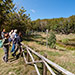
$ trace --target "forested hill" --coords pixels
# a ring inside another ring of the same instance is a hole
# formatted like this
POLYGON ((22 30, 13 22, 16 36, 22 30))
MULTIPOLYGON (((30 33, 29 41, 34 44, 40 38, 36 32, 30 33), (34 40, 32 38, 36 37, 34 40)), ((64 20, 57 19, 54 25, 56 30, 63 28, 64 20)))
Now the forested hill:
POLYGON ((47 19, 41 19, 43 20, 38 19, 34 21, 33 22, 34 28, 33 26, 34 30, 41 31, 45 31, 47 29, 54 31, 56 31, 58 33, 62 32, 60 33, 66 33, 66 34, 70 33, 74 33, 75 31, 75 15, 73 15, 68 18, 62 18, 64 17, 59 18, 47 19))

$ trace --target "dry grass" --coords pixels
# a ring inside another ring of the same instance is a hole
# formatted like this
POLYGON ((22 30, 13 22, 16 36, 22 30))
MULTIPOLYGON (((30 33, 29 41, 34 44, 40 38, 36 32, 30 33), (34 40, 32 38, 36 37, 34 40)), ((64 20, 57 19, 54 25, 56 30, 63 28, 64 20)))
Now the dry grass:
MULTIPOLYGON (((49 59, 58 64, 64 68, 68 70, 73 73, 75 73, 75 50, 73 51, 69 50, 71 51, 65 50, 61 50, 57 49, 56 51, 56 49, 52 49, 48 48, 44 45, 40 44, 37 42, 36 41, 40 41, 41 43, 41 38, 36 38, 35 41, 26 41, 23 43, 25 43, 35 50, 36 51, 43 55, 46 54, 47 54, 48 59, 49 59)), ((67 35, 56 35, 57 39, 60 40, 64 38, 74 39, 75 38, 75 34, 71 34, 67 35)), ((40 34, 42 33, 37 33, 40 35, 44 38, 46 38, 46 37, 45 33, 40 34)), ((46 40, 44 39, 43 39, 44 41, 46 40)), ((34 39, 34 38, 33 37, 33 39, 34 39)))
POLYGON ((65 38, 71 39, 75 39, 75 34, 71 34, 73 33, 67 35, 63 34, 59 34, 61 35, 57 34, 56 36, 57 40, 61 40, 65 38))
MULTIPOLYGON (((38 43, 44 41, 47 41, 44 39, 43 38, 46 38, 46 34, 44 33, 40 34, 42 33, 37 33, 42 36, 42 38, 42 40, 40 36, 40 38, 33 38, 35 37, 31 38, 35 41, 26 41, 25 39, 24 43, 28 45, 36 51, 43 55, 46 54, 47 54, 47 58, 58 64, 64 68, 68 70, 73 73, 75 73, 75 51, 71 51, 70 49, 70 51, 66 50, 57 50, 59 49, 55 50, 57 49, 53 49, 47 48, 45 45, 38 43)), ((30 65, 26 65, 24 62, 22 57, 21 57, 17 60, 10 62, 10 59, 8 63, 6 63, 2 61, 2 57, 4 53, 2 49, 0 49, 0 75, 36 75, 36 73, 34 74, 32 73, 36 71, 35 70, 34 67, 30 65)), ((70 34, 68 35, 56 35, 58 41, 59 40, 60 40, 64 38, 74 39, 75 38, 75 34, 70 34)), ((10 53, 10 58, 12 58, 11 55, 10 53)))

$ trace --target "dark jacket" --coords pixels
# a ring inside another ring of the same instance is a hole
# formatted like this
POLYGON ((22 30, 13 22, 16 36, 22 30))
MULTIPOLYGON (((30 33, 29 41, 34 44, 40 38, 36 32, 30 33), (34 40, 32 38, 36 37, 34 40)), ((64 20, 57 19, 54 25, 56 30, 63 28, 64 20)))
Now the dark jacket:
POLYGON ((14 41, 16 44, 21 45, 22 39, 19 35, 17 35, 14 41))
POLYGON ((5 38, 3 40, 3 46, 5 47, 9 47, 9 39, 5 38))

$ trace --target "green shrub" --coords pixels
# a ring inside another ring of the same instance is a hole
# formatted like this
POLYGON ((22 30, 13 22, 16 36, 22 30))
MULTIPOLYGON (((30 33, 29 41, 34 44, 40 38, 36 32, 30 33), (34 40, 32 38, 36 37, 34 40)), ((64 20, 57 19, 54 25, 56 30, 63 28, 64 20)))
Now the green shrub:
POLYGON ((55 48, 56 46, 56 37, 54 33, 52 32, 51 32, 48 39, 48 44, 50 48, 55 48))
POLYGON ((69 39, 65 38, 66 39, 62 39, 62 43, 66 44, 67 45, 69 41, 69 39))

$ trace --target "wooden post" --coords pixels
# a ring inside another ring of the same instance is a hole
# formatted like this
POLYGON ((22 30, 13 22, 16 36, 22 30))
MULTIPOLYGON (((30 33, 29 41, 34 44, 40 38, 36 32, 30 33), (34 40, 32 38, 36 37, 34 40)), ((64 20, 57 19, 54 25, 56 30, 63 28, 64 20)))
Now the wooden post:
POLYGON ((27 51, 27 61, 29 62, 30 61, 29 57, 29 53, 27 51))
POLYGON ((46 31, 46 46, 48 49, 48 28, 46 31))
MULTIPOLYGON (((45 64, 43 62, 43 75, 47 75, 47 68, 45 64)), ((47 55, 45 53, 44 56, 45 57, 47 58, 47 55)))

